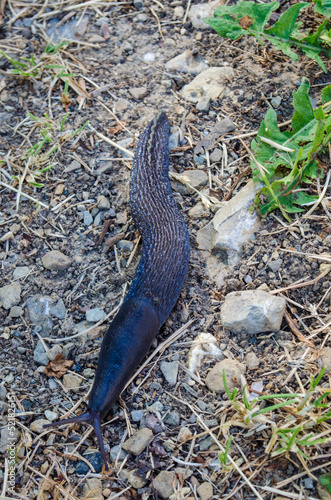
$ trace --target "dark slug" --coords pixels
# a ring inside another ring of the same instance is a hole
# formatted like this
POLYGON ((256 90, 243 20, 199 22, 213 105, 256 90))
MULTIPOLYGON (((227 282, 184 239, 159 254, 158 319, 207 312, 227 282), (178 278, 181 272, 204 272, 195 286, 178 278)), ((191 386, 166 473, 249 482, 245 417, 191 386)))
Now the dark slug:
POLYGON ((181 290, 188 265, 190 250, 188 231, 174 200, 168 176, 169 160, 168 140, 169 136, 169 122, 165 112, 159 112, 146 128, 140 138, 136 148, 130 183, 130 208, 135 225, 142 237, 142 255, 127 296, 105 335, 101 346, 95 378, 89 400, 87 412, 78 416, 48 424, 43 427, 56 426, 72 423, 88 423, 93 425, 103 459, 107 470, 107 461, 101 433, 101 421, 116 401, 128 380, 150 348, 152 342, 176 302, 181 290))

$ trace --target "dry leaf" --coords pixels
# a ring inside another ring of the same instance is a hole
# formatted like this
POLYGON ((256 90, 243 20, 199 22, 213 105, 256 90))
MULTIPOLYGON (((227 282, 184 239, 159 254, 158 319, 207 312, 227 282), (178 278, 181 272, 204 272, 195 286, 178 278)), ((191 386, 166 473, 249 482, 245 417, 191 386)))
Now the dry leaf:
POLYGON ((59 378, 65 374, 69 368, 73 365, 74 361, 70 361, 65 359, 62 354, 58 353, 55 358, 54 361, 50 361, 45 368, 44 373, 49 376, 53 376, 57 378, 59 378))
POLYGON ((126 126, 126 122, 125 120, 121 120, 121 123, 119 123, 115 126, 113 127, 109 127, 108 132, 109 135, 114 135, 116 134, 123 129, 124 126, 126 126))
POLYGON ((246 15, 239 19, 239 23, 240 25, 243 29, 247 29, 252 25, 253 21, 254 20, 247 15, 246 15))

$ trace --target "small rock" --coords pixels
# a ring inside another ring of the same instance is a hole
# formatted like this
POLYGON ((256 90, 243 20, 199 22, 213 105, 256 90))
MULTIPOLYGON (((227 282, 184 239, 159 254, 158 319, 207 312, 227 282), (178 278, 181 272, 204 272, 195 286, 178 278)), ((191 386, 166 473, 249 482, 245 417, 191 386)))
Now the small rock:
POLYGON ((102 218, 103 216, 102 212, 100 212, 95 216, 94 221, 94 226, 97 227, 101 226, 102 222, 102 218))
POLYGON ((283 260, 282 259, 279 259, 272 261, 268 263, 268 266, 271 271, 275 273, 279 270, 282 264, 283 260))
POLYGON ((127 100, 123 98, 119 98, 114 104, 115 113, 120 113, 127 110, 130 104, 131 103, 127 100))
POLYGON ((34 362, 40 365, 45 366, 48 364, 48 358, 45 351, 43 344, 39 341, 37 344, 36 348, 34 350, 34 362))
POLYGON ((122 447, 118 445, 114 445, 110 450, 110 456, 113 462, 114 461, 117 459, 117 456, 119 460, 124 460, 124 459, 127 455, 126 451, 121 448, 122 447))
POLYGON ((214 12, 217 7, 224 4, 224 0, 216 0, 210 3, 201 3, 194 5, 190 8, 188 16, 194 28, 202 30, 210 29, 210 26, 206 24, 202 19, 208 17, 213 17, 214 12))
POLYGON ((223 152, 220 148, 216 148, 211 154, 210 156, 210 160, 213 162, 217 162, 221 161, 221 160, 223 156, 223 152))
POLYGON ((208 64, 204 62, 201 56, 197 53, 193 54, 191 50, 187 49, 186 51, 178 55, 172 59, 168 61, 165 65, 165 70, 172 72, 176 71, 182 73, 182 72, 197 75, 208 68, 208 64))
POLYGON ((141 0, 133 0, 133 4, 136 9, 140 9, 143 8, 143 1, 141 0))
POLYGON ((179 426, 180 422, 180 418, 178 413, 175 411, 171 411, 165 416, 164 421, 165 424, 176 427, 179 426))
POLYGON ((271 99, 271 105, 276 109, 278 109, 280 107, 282 100, 280 96, 276 96, 271 99))
POLYGON ((327 373, 331 374, 331 347, 325 347, 321 350, 320 355, 321 359, 322 357, 323 367, 324 365, 326 369, 326 373, 327 373))
POLYGON ((17 266, 14 270, 13 274, 13 278, 14 280, 25 277, 26 276, 30 273, 30 268, 26 266, 17 266))
POLYGON ((171 385, 175 385, 177 381, 178 367, 178 362, 167 362, 165 361, 161 363, 160 368, 164 377, 165 377, 166 381, 171 385))
POLYGON ((13 283, 11 284, 0 288, 0 303, 4 309, 8 310, 17 305, 20 301, 21 291, 21 287, 19 283, 13 283))
MULTIPOLYGON (((195 169, 197 170, 187 170, 178 176, 184 180, 182 181, 188 182, 193 188, 198 189, 206 185, 208 181, 208 177, 206 173, 202 170, 195 169)), ((182 194, 190 194, 194 191, 189 186, 179 181, 172 181, 171 184, 173 184, 176 191, 182 194)))
POLYGON ((234 72, 232 68, 228 66, 224 66, 222 67, 212 67, 205 70, 195 77, 190 83, 186 85, 180 90, 180 94, 189 101, 196 103, 204 96, 208 97, 212 100, 223 97, 226 86, 227 80, 231 79, 234 75, 234 72))
POLYGON ((204 96, 197 102, 196 107, 197 110, 203 112, 207 112, 209 111, 210 103, 211 100, 210 97, 206 96, 204 96))
POLYGON ((10 308, 9 316, 13 318, 17 318, 23 315, 24 311, 23 310, 20 306, 14 306, 10 308))
POLYGON ((100 210, 110 209, 110 203, 108 199, 104 196, 102 195, 97 198, 97 205, 100 210))
POLYGON ((174 17, 176 18, 180 18, 181 20, 184 16, 185 12, 183 7, 181 6, 176 6, 174 10, 174 17))
POLYGON ((72 260, 67 256, 61 252, 57 250, 53 250, 45 254, 42 259, 42 263, 43 265, 46 269, 59 271, 64 270, 70 267, 72 263, 72 260))
POLYGON ((37 419, 30 424, 30 429, 32 432, 41 433, 45 430, 43 426, 48 424, 51 423, 49 420, 43 419, 37 419))
POLYGON ((157 492, 162 498, 167 499, 174 493, 173 486, 176 476, 173 472, 167 471, 161 471, 155 478, 153 482, 153 486, 157 492))
POLYGON ((186 427, 182 427, 178 435, 177 440, 182 443, 184 443, 186 440, 191 438, 192 437, 192 433, 190 429, 186 427))
POLYGON ((50 317, 51 316, 53 316, 59 319, 64 319, 66 315, 66 309, 64 305, 63 300, 60 298, 55 305, 52 305, 49 310, 50 317))
POLYGON ((64 173, 68 173, 72 171, 77 170, 81 168, 81 164, 76 160, 74 160, 68 165, 69 166, 65 168, 64 173))
POLYGON ((83 498, 90 500, 104 500, 104 498, 102 492, 102 483, 101 479, 97 478, 87 478, 84 482, 83 493, 83 498))
POLYGON ((221 316, 223 327, 234 333, 240 333, 243 329, 250 334, 256 334, 261 332, 278 331, 280 328, 285 309, 285 299, 281 297, 277 297, 261 290, 247 290, 249 291, 232 292, 227 295, 221 309, 221 316))
POLYGON ((147 481, 146 477, 142 474, 138 474, 135 470, 131 471, 124 469, 120 472, 120 475, 121 479, 126 479, 133 487, 133 488, 137 489, 141 488, 146 485, 147 481))
POLYGON ((260 362, 259 359, 254 352, 251 352, 246 355, 246 363, 247 367, 249 370, 254 369, 258 367, 260 362))
POLYGON ((12 428, 12 427, 8 425, 4 425, 1 429, 0 449, 0 453, 4 453, 7 451, 8 447, 13 446, 18 441, 20 437, 20 433, 18 429, 16 427, 12 428))
POLYGON ((213 392, 219 393, 225 391, 223 380, 223 371, 224 369, 226 381, 229 389, 231 391, 239 385, 234 381, 238 381, 240 384, 240 379, 241 375, 244 375, 246 369, 245 365, 235 360, 229 359, 225 359, 218 363, 211 369, 207 375, 205 382, 209 390, 213 392))
POLYGON ((156 54, 152 52, 148 52, 143 55, 143 58, 145 62, 150 62, 150 63, 155 61, 156 57, 156 54))
POLYGON ((180 146, 180 133, 177 129, 176 131, 170 134, 169 139, 169 149, 170 151, 180 146))
POLYGON ((82 378, 70 373, 68 373, 63 376, 63 383, 64 387, 70 389, 74 389, 78 388, 81 384, 83 380, 82 378))
POLYGON ((131 253, 133 250, 134 246, 133 242, 126 240, 120 240, 116 245, 118 249, 122 250, 125 253, 131 253))
POLYGON ((157 412, 161 413, 164 409, 164 405, 159 401, 156 401, 156 402, 149 406, 148 409, 151 411, 157 412))
MULTIPOLYGON (((84 453, 84 456, 94 468, 96 473, 97 473, 101 472, 103 463, 102 460, 102 456, 100 452, 94 452, 92 453, 84 453)), ((86 474, 91 470, 88 464, 87 464, 83 461, 78 461, 76 467, 75 472, 78 474, 82 474, 80 475, 86 474)), ((91 497, 91 500, 93 500, 94 497, 91 497)))
POLYGON ((163 430, 163 425, 162 421, 153 414, 151 413, 147 413, 145 421, 146 427, 153 431, 154 434, 161 433, 163 430))
POLYGON ((65 189, 65 185, 63 184, 58 184, 55 189, 54 194, 57 196, 62 195, 65 189))
POLYGON ((194 219, 198 219, 209 216, 209 212, 202 203, 203 202, 198 202, 197 204, 190 209, 188 213, 190 218, 194 219))
POLYGON ((148 90, 146 87, 136 87, 134 88, 129 89, 129 90, 130 93, 135 100, 140 100, 147 96, 148 90))
POLYGON ((148 16, 146 14, 140 13, 137 16, 137 21, 142 22, 140 23, 144 23, 148 20, 148 16))
MULTIPOLYGON (((207 149, 210 149, 218 139, 222 136, 235 129, 235 124, 228 118, 224 118, 215 124, 215 125, 209 133, 200 140, 198 142, 194 149, 195 156, 200 153, 207 149)), ((222 157, 222 150, 221 153, 222 157)))
POLYGON ((143 428, 126 441, 123 445, 124 450, 137 456, 140 455, 153 439, 153 432, 147 428, 143 428))
POLYGON ((92 215, 88 210, 84 210, 83 213, 83 221, 86 226, 88 226, 92 224, 93 223, 93 219, 92 215))
POLYGON ((86 312, 86 320, 89 322, 97 322, 103 319, 106 315, 106 313, 102 310, 98 308, 94 308, 87 311, 86 312))
POLYGON ((206 438, 202 439, 199 443, 199 450, 201 451, 205 451, 209 450, 209 449, 214 443, 213 438, 212 440, 211 436, 207 436, 206 438))
POLYGON ((58 419, 58 414, 55 412, 49 411, 51 410, 46 410, 44 413, 46 417, 46 419, 50 422, 52 422, 58 419))
POLYGON ((54 361, 57 355, 58 354, 62 354, 62 348, 60 345, 56 344, 50 349, 46 351, 46 354, 47 356, 50 361, 54 361))
POLYGON ((0 401, 5 401, 6 397, 7 391, 5 387, 1 385, 0 388, 0 401))
POLYGON ((144 414, 143 410, 132 410, 131 413, 132 419, 134 422, 138 422, 142 419, 144 414))
POLYGON ((213 495, 213 488, 211 483, 207 482, 203 482, 197 489, 197 492, 201 500, 209 500, 213 495))

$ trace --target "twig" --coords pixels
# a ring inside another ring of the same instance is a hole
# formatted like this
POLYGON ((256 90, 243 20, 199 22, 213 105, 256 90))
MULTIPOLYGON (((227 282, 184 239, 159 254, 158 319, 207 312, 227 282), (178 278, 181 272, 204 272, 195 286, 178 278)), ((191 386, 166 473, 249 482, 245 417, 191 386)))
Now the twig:
MULTIPOLYGON (((38 205, 40 205, 47 209, 49 209, 49 206, 40 201, 25 193, 21 192, 21 196, 25 197, 38 205)), ((18 190, 12 186, 0 181, 0 185, 4 186, 4 187, 9 189, 17 193, 18 193, 18 190)))

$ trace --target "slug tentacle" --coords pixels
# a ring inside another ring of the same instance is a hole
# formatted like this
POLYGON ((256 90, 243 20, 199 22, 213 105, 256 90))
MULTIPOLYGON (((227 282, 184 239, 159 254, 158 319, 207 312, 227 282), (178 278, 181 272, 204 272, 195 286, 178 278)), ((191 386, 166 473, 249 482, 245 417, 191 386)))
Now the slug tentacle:
POLYGON ((182 288, 188 265, 190 251, 189 236, 183 219, 174 200, 168 176, 169 158, 169 148, 168 143, 170 126, 166 113, 160 112, 151 122, 140 137, 135 153, 130 183, 130 207, 134 223, 142 236, 142 255, 127 296, 104 337, 100 351, 95 378, 88 404, 89 410, 82 415, 50 424, 46 426, 85 422, 93 425, 99 444, 104 463, 107 464, 101 433, 101 420, 108 412, 116 401, 132 374, 149 350, 152 342, 177 300, 182 288))

